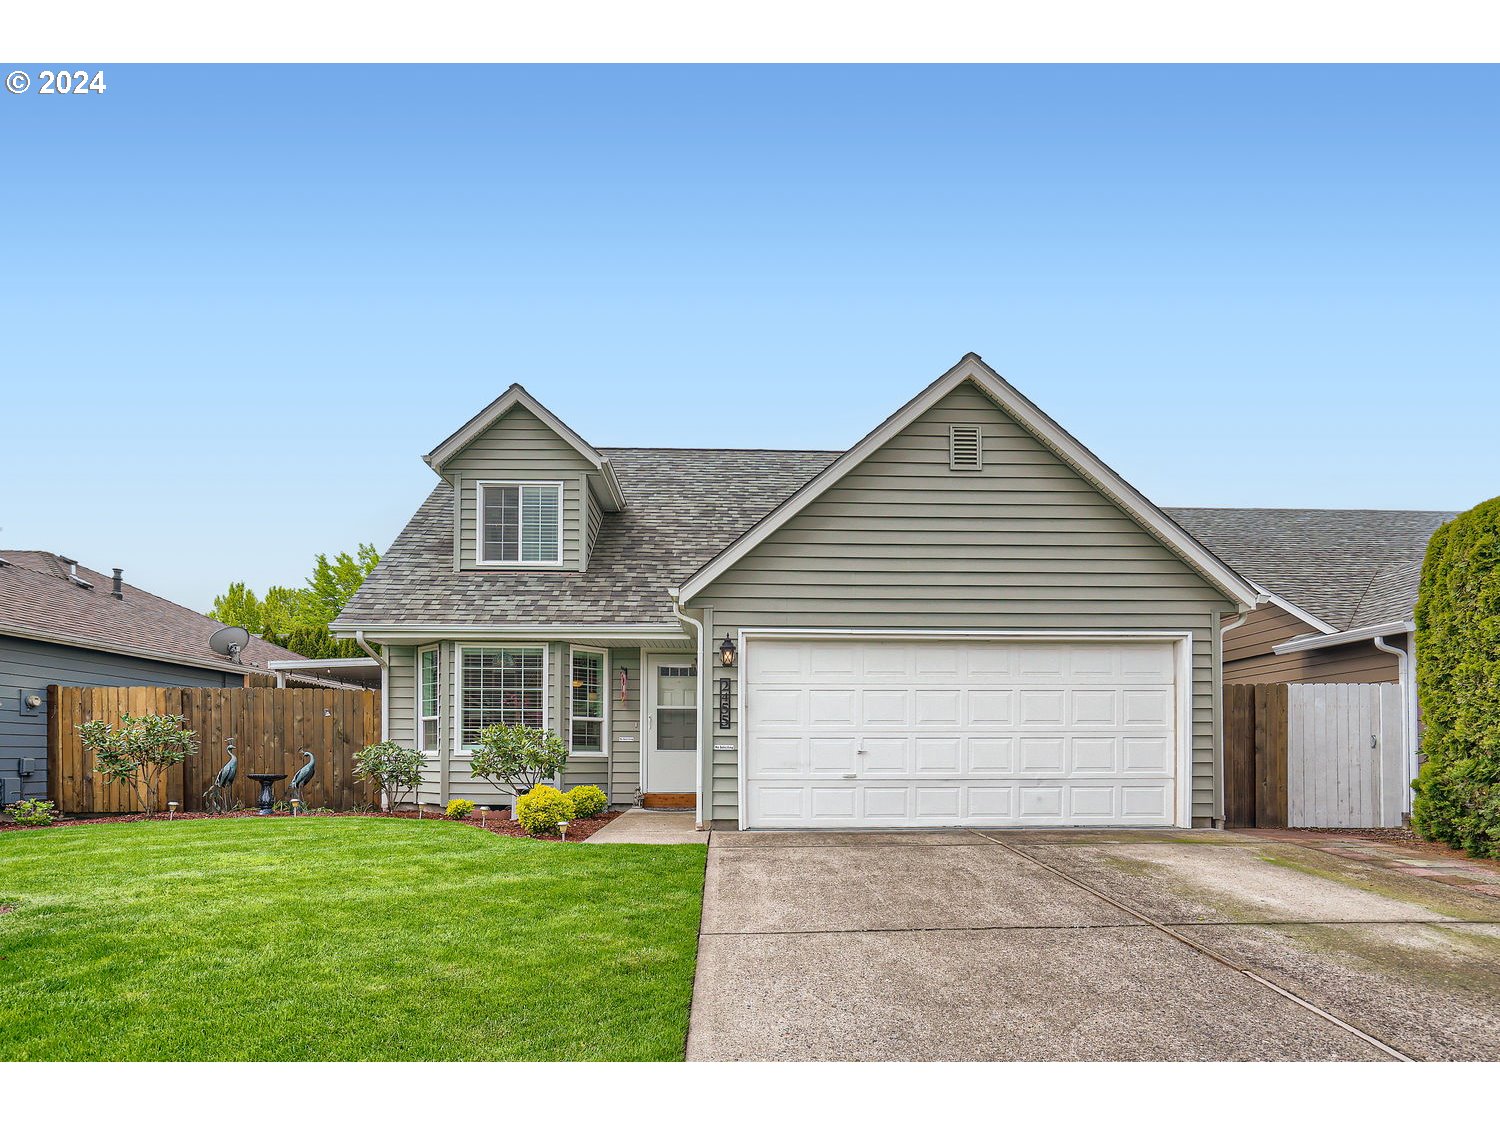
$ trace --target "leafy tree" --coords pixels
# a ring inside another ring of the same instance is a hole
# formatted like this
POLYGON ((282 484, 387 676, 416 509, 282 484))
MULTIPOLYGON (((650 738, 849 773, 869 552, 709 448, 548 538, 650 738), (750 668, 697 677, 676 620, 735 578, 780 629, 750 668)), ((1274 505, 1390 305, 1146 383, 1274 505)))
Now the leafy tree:
POLYGON ((1429 541, 1421 576, 1416 611, 1419 701, 1424 725, 1422 748, 1425 759, 1414 785, 1413 824, 1424 837, 1441 841, 1477 857, 1500 857, 1500 497, 1480 504, 1437 530, 1429 541))
POLYGON ((316 555, 312 574, 304 587, 271 586, 263 599, 243 582, 232 583, 225 594, 216 597, 210 616, 226 624, 238 625, 271 642, 314 659, 365 655, 354 641, 334 639, 328 628, 379 561, 380 555, 372 544, 360 544, 354 556, 342 551, 331 559, 325 554, 316 555))
POLYGON ((123 713, 118 728, 100 718, 78 725, 83 745, 95 754, 97 772, 103 775, 106 784, 118 782, 133 785, 147 817, 155 815, 159 785, 167 770, 198 751, 196 732, 186 728, 183 715, 132 715, 123 713))
POLYGON ((557 776, 567 762, 567 747, 554 731, 520 725, 495 724, 482 730, 469 762, 471 775, 488 781, 498 789, 510 789, 520 796, 557 776))
POLYGON ((403 795, 414 792, 420 784, 424 758, 420 751, 391 741, 385 741, 366 746, 355 754, 353 775, 358 779, 371 781, 381 790, 385 811, 393 811, 403 795))

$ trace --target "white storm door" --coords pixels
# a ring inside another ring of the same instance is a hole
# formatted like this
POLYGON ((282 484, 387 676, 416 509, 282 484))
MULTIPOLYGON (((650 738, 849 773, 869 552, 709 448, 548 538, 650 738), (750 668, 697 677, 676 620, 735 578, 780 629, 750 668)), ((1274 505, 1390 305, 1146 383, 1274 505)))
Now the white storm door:
POLYGON ((697 663, 690 657, 648 653, 646 660, 646 767, 642 790, 653 793, 696 793, 699 730, 697 700, 697 663))

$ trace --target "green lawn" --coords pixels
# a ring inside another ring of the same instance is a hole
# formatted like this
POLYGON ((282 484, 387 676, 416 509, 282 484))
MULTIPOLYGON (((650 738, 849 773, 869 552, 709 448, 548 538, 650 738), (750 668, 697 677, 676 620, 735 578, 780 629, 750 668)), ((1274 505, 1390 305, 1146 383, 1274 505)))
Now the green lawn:
POLYGON ((703 846, 593 846, 508 839, 460 824, 372 818, 273 818, 120 824, 0 834, 0 923, 0 1060, 671 1060, 683 1055, 694 970, 705 856, 703 846))

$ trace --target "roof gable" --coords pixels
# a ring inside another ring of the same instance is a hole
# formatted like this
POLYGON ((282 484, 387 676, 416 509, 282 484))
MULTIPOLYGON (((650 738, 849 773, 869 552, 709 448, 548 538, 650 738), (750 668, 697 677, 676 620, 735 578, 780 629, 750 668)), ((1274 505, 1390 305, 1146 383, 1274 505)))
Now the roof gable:
POLYGON ((1208 550, 989 367, 972 352, 820 473, 684 582, 675 595, 684 602, 697 595, 761 543, 882 448, 917 419, 963 384, 972 383, 980 392, 1144 530, 1199 574, 1208 584, 1237 604, 1251 606, 1261 599, 1255 588, 1208 550))
POLYGON ((618 483, 610 460, 552 413, 519 383, 515 383, 424 457, 424 461, 436 472, 442 474, 445 467, 463 450, 518 406, 532 414, 578 454, 599 476, 602 487, 601 499, 608 510, 619 511, 626 506, 624 495, 618 483))

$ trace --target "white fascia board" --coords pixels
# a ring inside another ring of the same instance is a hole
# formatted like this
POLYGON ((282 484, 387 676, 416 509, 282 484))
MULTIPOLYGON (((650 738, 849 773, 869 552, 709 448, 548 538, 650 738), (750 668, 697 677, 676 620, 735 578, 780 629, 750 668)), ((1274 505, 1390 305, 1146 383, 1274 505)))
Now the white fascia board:
POLYGON ((609 499, 616 506, 614 510, 623 510, 625 506, 624 496, 607 458, 543 405, 517 382, 424 457, 424 461, 435 471, 440 473, 447 462, 481 433, 517 405, 522 406, 540 419, 593 467, 605 480, 609 499))
POLYGON ((1263 596, 1263 601, 1285 611, 1325 634, 1333 634, 1339 630, 1288 600, 1267 590, 1258 583, 1251 583, 1263 596))
POLYGON ((1413 633, 1416 627, 1412 621, 1398 621, 1323 635, 1299 638, 1273 646, 1272 652, 1278 655, 1331 647, 1395 635, 1413 633))
POLYGON ((682 601, 690 600, 932 406, 965 381, 971 381, 1006 412, 1234 603, 1250 609, 1264 600, 1254 585, 1230 568, 1123 479, 972 352, 776 508, 736 541, 689 578, 681 587, 682 601))
POLYGON ((378 661, 367 657, 342 658, 291 660, 275 660, 266 662, 266 668, 275 671, 303 671, 315 669, 375 668, 380 666, 378 661))
POLYGON ((619 643, 638 641, 646 643, 675 639, 691 640, 680 626, 655 624, 530 626, 461 625, 430 623, 379 623, 341 626, 336 623, 329 628, 335 637, 352 637, 359 630, 373 643, 415 643, 419 640, 525 640, 529 641, 558 640, 582 643, 586 640, 598 639, 619 643))

